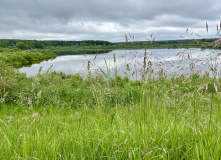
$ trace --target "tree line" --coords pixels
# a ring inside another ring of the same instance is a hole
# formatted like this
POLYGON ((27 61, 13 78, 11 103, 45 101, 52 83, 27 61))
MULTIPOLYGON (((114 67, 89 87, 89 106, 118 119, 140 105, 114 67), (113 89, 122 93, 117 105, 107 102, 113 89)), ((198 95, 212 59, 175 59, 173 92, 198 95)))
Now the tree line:
POLYGON ((68 41, 50 40, 46 40, 42 41, 38 40, 30 40, 10 39, 0 39, 0 47, 9 47, 23 49, 21 50, 28 49, 45 49, 51 47, 70 47, 74 45, 81 46, 105 46, 124 45, 124 46, 131 45, 137 46, 139 45, 143 46, 152 44, 159 45, 173 45, 184 44, 193 45, 197 43, 194 41, 211 43, 216 39, 200 39, 194 40, 190 39, 174 40, 153 41, 147 41, 121 42, 116 42, 114 43, 106 41, 98 40, 93 40, 73 41, 68 41))
POLYGON ((97 46, 95 45, 110 46, 114 44, 112 43, 107 41, 97 40, 93 40, 75 41, 65 41, 47 40, 42 41, 36 40, 29 40, 11 39, 0 39, 0 47, 16 47, 16 45, 21 46, 23 45, 22 49, 25 48, 30 48, 43 49, 49 47, 55 47, 59 46, 62 47, 66 47, 75 45, 80 46, 97 46))

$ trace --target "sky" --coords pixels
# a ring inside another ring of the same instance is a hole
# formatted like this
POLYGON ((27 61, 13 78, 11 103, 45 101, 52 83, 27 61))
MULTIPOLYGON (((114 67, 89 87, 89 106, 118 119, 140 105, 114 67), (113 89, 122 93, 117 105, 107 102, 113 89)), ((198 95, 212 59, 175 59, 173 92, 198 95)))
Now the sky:
POLYGON ((113 42, 120 42, 125 41, 125 33, 131 41, 145 41, 150 38, 152 33, 155 40, 167 40, 202 38, 215 38, 217 30, 217 23, 220 27, 221 13, 221 5, 220 0, 135 0, 18 0, 0 0, 0 39, 13 39, 58 40, 103 40, 113 42), (208 34, 206 28, 206 23, 208 23, 208 34), (134 40, 128 35, 134 36, 134 40))

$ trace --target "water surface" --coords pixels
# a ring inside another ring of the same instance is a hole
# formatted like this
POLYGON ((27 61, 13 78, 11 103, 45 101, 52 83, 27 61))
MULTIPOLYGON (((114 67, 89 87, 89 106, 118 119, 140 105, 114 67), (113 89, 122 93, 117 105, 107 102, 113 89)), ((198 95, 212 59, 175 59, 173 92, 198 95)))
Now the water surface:
POLYGON ((42 73, 46 71, 53 64, 52 70, 57 71, 61 71, 67 74, 76 74, 78 73, 82 76, 86 76, 88 73, 88 68, 90 68, 90 72, 95 75, 96 74, 102 74, 101 70, 107 74, 109 73, 111 77, 116 74, 122 76, 126 75, 133 79, 140 79, 142 74, 145 72, 148 76, 157 77, 163 73, 169 76, 174 76, 178 75, 191 73, 196 72, 200 74, 204 74, 206 72, 210 72, 212 68, 216 68, 218 73, 220 69, 219 65, 220 61, 218 55, 221 52, 218 50, 206 50, 202 51, 199 49, 190 49, 148 49, 145 56, 145 49, 127 50, 116 50, 101 54, 73 55, 67 55, 59 56, 53 60, 45 61, 39 64, 34 64, 29 67, 24 67, 20 69, 21 72, 25 72, 27 76, 33 76, 37 74, 42 65, 42 73), (115 54, 115 60, 113 59, 115 54))

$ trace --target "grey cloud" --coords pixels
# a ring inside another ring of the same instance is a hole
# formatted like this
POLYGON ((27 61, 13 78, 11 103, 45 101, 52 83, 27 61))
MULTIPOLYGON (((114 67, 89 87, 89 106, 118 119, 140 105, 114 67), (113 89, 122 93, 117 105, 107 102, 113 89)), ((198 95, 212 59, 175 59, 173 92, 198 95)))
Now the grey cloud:
MULTIPOLYGON (((101 38, 105 40, 117 41, 116 35, 120 36, 130 32, 139 35, 138 37, 143 38, 142 34, 156 30, 162 34, 160 37, 168 37, 168 39, 174 38, 177 36, 171 36, 171 32, 169 28, 179 28, 185 32, 185 28, 201 29, 205 26, 205 22, 208 21, 212 26, 219 22, 221 15, 220 9, 221 7, 221 3, 217 0, 210 1, 206 0, 187 0, 183 1, 173 0, 104 0, 39 0, 32 1, 28 0, 8 0, 0 2, 0 38, 6 37, 6 33, 9 35, 20 32, 19 37, 28 38, 32 39, 32 35, 27 35, 27 33, 32 33, 34 38, 42 39, 49 38, 61 37, 65 34, 64 39, 68 37, 76 37, 79 39, 94 39, 101 38)), ((121 36, 118 40, 122 40, 121 36)), ((181 32, 177 33, 178 36, 181 32)))

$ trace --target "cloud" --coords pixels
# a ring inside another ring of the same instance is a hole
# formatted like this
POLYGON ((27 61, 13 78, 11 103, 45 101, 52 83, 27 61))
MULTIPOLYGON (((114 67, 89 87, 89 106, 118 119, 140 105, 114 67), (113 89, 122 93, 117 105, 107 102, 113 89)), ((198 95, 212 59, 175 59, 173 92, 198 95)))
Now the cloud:
POLYGON ((0 1, 0 38, 40 39, 51 39, 74 40, 95 39, 99 39, 111 41, 124 41, 124 34, 132 33, 138 38, 134 40, 145 40, 145 36, 153 32, 158 36, 158 39, 177 39, 181 34, 185 34, 186 27, 191 29, 189 30, 197 31, 206 36, 205 27, 206 20, 207 21, 211 30, 211 34, 215 34, 216 25, 220 20, 221 14, 220 10, 221 6, 220 2, 217 0, 210 1, 206 0, 187 0, 183 1, 171 0, 159 0, 155 1, 147 0, 82 0, 38 0, 34 1, 26 0, 20 0, 19 2, 15 0, 0 1))

